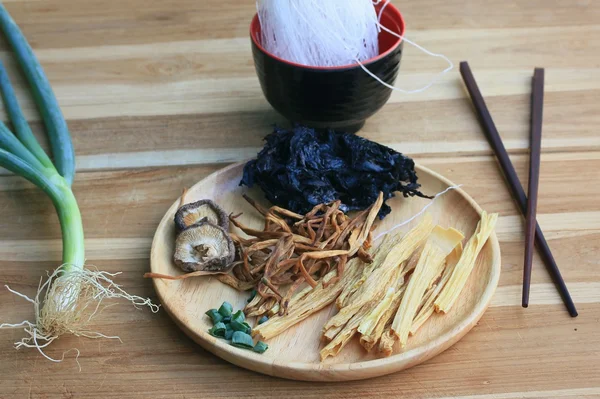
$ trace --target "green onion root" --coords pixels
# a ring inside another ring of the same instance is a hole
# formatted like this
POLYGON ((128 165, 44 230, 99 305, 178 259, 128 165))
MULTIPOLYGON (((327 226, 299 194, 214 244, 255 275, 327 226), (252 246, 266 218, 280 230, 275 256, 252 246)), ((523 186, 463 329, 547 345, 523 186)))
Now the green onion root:
POLYGON ((1 324, 0 329, 9 328, 22 328, 27 336, 14 344, 17 349, 22 347, 35 348, 47 359, 56 362, 63 361, 48 356, 43 349, 64 334, 71 334, 79 337, 121 339, 117 336, 108 336, 92 330, 88 327, 93 320, 105 307, 102 302, 106 299, 124 299, 132 303, 136 306, 148 306, 154 314, 159 311, 159 306, 152 303, 150 299, 127 293, 121 286, 113 282, 112 278, 121 273, 111 273, 91 268, 74 268, 64 274, 62 266, 50 274, 45 282, 40 281, 36 296, 32 299, 6 286, 8 290, 33 304, 35 313, 35 322, 26 321, 16 324, 1 324))

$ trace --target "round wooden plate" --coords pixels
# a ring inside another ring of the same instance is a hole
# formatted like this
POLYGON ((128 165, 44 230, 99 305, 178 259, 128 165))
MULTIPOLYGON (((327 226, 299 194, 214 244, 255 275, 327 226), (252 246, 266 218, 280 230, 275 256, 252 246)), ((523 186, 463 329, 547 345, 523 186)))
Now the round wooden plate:
MULTIPOLYGON (((459 340, 477 323, 489 304, 498 283, 500 272, 500 247, 494 233, 485 246, 463 292, 450 313, 443 315, 434 314, 409 341, 407 347, 387 358, 379 358, 376 353, 367 353, 355 340, 347 345, 338 356, 320 363, 319 356, 321 327, 335 311, 333 305, 315 314, 268 342, 270 348, 263 354, 233 347, 224 340, 214 338, 206 332, 212 326, 204 312, 211 308, 218 308, 223 301, 228 301, 237 309, 243 308, 249 295, 235 290, 208 276, 173 281, 154 279, 154 285, 164 308, 183 331, 205 349, 236 365, 269 375, 297 380, 332 381, 364 379, 384 375, 411 367, 427 360, 448 348, 459 340)), ((186 197, 187 202, 209 198, 219 204, 226 212, 243 213, 241 221, 250 226, 261 227, 263 219, 240 195, 246 191, 255 200, 263 200, 261 191, 238 186, 244 168, 242 163, 229 166, 205 178, 190 189, 186 197)), ((456 227, 470 238, 478 222, 481 209, 463 190, 453 190, 438 198, 428 211, 440 225, 456 227)), ((166 213, 155 234, 151 252, 151 272, 176 275, 183 273, 172 262, 175 233, 173 219, 179 200, 177 200, 166 213)), ((417 213, 429 200, 417 198, 404 198, 400 196, 387 201, 393 211, 379 225, 376 232, 385 230, 417 213)), ((437 193, 454 184, 427 168, 417 166, 419 179, 424 193, 437 193)), ((405 231, 414 226, 414 222, 403 230, 405 231)))

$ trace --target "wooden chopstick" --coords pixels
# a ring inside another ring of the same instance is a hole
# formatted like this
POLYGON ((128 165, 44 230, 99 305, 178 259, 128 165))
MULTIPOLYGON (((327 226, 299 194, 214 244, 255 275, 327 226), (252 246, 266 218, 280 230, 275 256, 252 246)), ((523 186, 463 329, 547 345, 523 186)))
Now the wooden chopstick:
POLYGON ((523 279, 522 304, 524 308, 528 307, 532 266, 533 251, 535 236, 538 193, 540 166, 542 125, 543 113, 544 83, 544 69, 540 68, 535 68, 532 83, 531 112, 530 143, 529 176, 528 184, 525 241, 525 249, 523 279))
MULTIPOLYGON (((483 98, 467 62, 460 62, 460 71, 482 126, 487 139, 493 149, 502 169, 514 199, 518 204, 523 215, 526 215, 527 203, 527 198, 510 159, 497 130, 483 98)), ((557 288, 569 313, 572 317, 576 317, 578 314, 569 292, 538 223, 536 227, 535 241, 543 261, 557 288)))

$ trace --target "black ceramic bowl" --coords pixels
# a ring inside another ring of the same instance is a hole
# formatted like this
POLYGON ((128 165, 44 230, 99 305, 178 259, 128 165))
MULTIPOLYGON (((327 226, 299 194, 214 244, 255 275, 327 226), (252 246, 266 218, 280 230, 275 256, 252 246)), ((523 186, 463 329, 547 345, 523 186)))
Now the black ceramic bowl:
MULTIPOLYGON (((264 95, 273 108, 291 121, 316 128, 329 128, 351 132, 358 131, 364 124, 366 119, 378 111, 388 100, 392 91, 369 75, 357 64, 337 67, 314 67, 297 64, 281 59, 266 51, 261 45, 260 22, 256 14, 251 23, 250 32, 255 67, 264 95)), ((369 70, 388 84, 393 85, 399 70, 403 44, 401 39, 382 30, 379 36, 380 55, 363 63, 369 70)), ((387 4, 381 17, 381 25, 400 35, 404 35, 405 25, 401 13, 391 4, 387 4)), ((383 2, 376 6, 378 12, 383 2)))

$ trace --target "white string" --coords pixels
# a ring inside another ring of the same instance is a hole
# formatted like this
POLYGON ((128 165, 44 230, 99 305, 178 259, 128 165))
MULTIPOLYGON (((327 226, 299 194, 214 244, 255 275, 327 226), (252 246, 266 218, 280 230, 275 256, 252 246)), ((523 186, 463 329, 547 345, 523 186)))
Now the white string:
POLYGON ((386 235, 399 228, 408 224, 426 212, 427 209, 432 206, 437 199, 444 194, 452 190, 459 189, 462 185, 455 185, 449 187, 443 191, 435 195, 433 199, 420 210, 419 212, 408 219, 400 223, 393 226, 392 228, 377 235, 373 241, 376 241, 386 235))
POLYGON ((433 57, 441 58, 448 63, 448 67, 442 71, 432 80, 426 85, 420 88, 411 90, 402 89, 394 86, 387 83, 370 71, 363 65, 361 61, 356 58, 354 59, 361 67, 364 71, 380 83, 385 86, 393 90, 406 94, 413 94, 425 91, 439 81, 443 76, 454 68, 454 64, 449 58, 442 54, 432 52, 405 37, 394 32, 377 22, 379 27, 389 33, 412 45, 423 52, 433 57))
MULTIPOLYGON (((378 31, 381 31, 381 27, 380 22, 381 22, 381 18, 385 9, 388 5, 390 2, 390 0, 386 0, 385 4, 384 4, 379 12, 378 19, 378 31)), ((374 5, 378 5, 382 0, 376 0, 376 2, 374 2, 374 5)))

